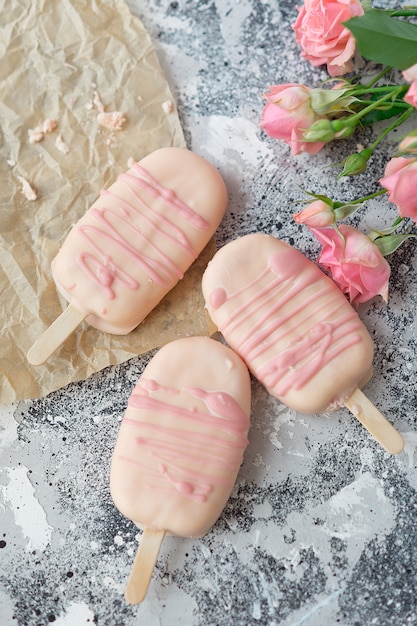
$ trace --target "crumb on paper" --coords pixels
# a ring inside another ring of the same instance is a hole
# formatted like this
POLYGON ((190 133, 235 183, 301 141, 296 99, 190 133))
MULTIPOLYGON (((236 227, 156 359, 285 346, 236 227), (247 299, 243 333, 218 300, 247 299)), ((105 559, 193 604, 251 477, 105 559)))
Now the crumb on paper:
POLYGON ((70 150, 69 146, 66 143, 62 138, 61 134, 58 134, 55 143, 56 148, 64 154, 68 154, 70 150))
POLYGON ((127 161, 127 165, 129 169, 134 165, 136 161, 135 160, 133 157, 129 157, 127 161))
POLYGON ((37 199, 38 195, 36 191, 32 186, 27 180, 27 179, 22 176, 17 176, 18 179, 21 184, 22 189, 22 192, 28 201, 33 201, 37 199))
POLYGON ((99 113, 104 113, 105 109, 103 104, 97 91, 94 94, 93 104, 96 108, 99 113))
POLYGON ((56 129, 57 125, 57 124, 56 120, 49 118, 48 118, 43 122, 42 129, 44 133, 45 134, 49 133, 56 129))
POLYGON ((126 121, 126 118, 123 113, 118 111, 112 112, 102 112, 98 113, 97 118, 99 124, 104 127, 110 130, 116 131, 121 130, 126 121))
POLYGON ((28 133, 29 135, 29 142, 33 144, 42 141, 45 135, 52 132, 56 129, 57 125, 56 120, 47 117, 41 125, 37 126, 33 129, 29 129, 28 133))
POLYGON ((119 111, 106 112, 105 107, 98 93, 99 92, 94 92, 93 105, 97 111, 97 119, 99 124, 104 127, 110 130, 115 131, 121 130, 126 121, 126 117, 124 113, 119 111))
POLYGON ((7 163, 10 167, 14 167, 16 165, 16 161, 12 159, 8 159, 7 162, 7 163))
POLYGON ((167 100, 162 103, 162 108, 165 113, 168 114, 172 112, 174 107, 173 108, 173 103, 171 100, 167 100))
POLYGON ((32 144, 39 142, 43 139, 44 135, 44 133, 42 129, 42 127, 38 126, 33 129, 29 129, 28 133, 29 135, 29 142, 32 144))

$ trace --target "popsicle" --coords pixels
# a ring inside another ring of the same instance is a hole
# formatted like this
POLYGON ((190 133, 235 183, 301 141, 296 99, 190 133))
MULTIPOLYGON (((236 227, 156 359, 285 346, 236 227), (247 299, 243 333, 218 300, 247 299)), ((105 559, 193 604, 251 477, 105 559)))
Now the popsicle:
POLYGON ((110 490, 114 502, 119 511, 143 530, 141 541, 126 588, 125 597, 129 603, 136 604, 144 600, 162 541, 166 534, 188 537, 200 537, 207 533, 219 517, 228 499, 236 479, 248 441, 251 392, 249 371, 238 355, 218 341, 207 337, 187 337, 169 343, 159 350, 146 367, 130 397, 113 452, 110 476, 110 490))
POLYGON ((52 275, 59 291, 69 303, 67 309, 41 336, 28 352, 27 359, 33 364, 43 363, 79 324, 84 318, 92 326, 102 331, 119 335, 127 334, 137 326, 182 277, 213 235, 224 214, 227 204, 227 192, 221 176, 213 166, 200 156, 185 148, 167 147, 151 153, 120 176, 107 190, 103 190, 91 207, 72 229, 52 262, 52 275))
POLYGON ((260 380, 269 392, 291 408, 307 415, 330 411, 345 405, 388 452, 399 453, 404 445, 402 437, 388 421, 364 395, 360 388, 371 378, 374 352, 373 341, 358 315, 334 282, 300 252, 277 238, 261 233, 244 236, 227 244, 216 253, 203 274, 202 287, 208 313, 230 346, 240 355, 256 378, 260 380))

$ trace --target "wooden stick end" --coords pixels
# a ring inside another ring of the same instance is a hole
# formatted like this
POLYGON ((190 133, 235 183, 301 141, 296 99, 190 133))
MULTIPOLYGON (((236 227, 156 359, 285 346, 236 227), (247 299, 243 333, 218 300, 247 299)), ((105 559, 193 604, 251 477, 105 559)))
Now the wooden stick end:
POLYGON ((65 340, 78 326, 86 316, 86 313, 82 313, 71 305, 68 305, 61 315, 54 321, 34 343, 27 353, 27 359, 29 363, 36 366, 44 363, 61 345, 65 340))
POLYGON ((128 603, 134 605, 139 604, 145 599, 159 552, 163 540, 166 533, 164 530, 154 530, 145 528, 142 535, 140 543, 125 590, 125 598, 128 603))
POLYGON ((356 389, 345 402, 345 405, 349 410, 368 431, 381 446, 390 454, 398 454, 404 449, 404 441, 401 435, 387 419, 379 411, 360 389, 356 389))

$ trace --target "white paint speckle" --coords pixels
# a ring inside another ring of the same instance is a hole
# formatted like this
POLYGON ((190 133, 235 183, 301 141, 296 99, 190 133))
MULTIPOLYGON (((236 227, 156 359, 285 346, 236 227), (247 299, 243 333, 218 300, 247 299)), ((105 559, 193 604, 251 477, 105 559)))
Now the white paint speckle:
POLYGON ((0 406, 0 449, 5 448, 17 441, 17 423, 13 416, 16 405, 11 405, 7 406, 0 406))
POLYGON ((43 551, 48 546, 51 540, 52 533, 54 529, 48 524, 45 512, 35 496, 35 491, 29 479, 28 472, 28 468, 22 465, 18 467, 3 468, 2 472, 9 481, 5 486, 0 485, 0 496, 5 506, 11 509, 15 519, 16 526, 20 527, 23 535, 27 540, 26 551, 38 550, 43 551))
POLYGON ((255 602, 253 606, 252 615, 253 619, 258 620, 260 619, 262 615, 261 611, 261 607, 259 602, 255 602))
POLYGON ((404 452, 408 460, 408 467, 413 469, 414 465, 414 456, 417 445, 417 432, 405 432, 401 433, 404 440, 404 452))
POLYGON ((85 603, 72 603, 65 609, 64 613, 57 618, 54 623, 57 626, 91 626, 94 622, 94 613, 85 603))

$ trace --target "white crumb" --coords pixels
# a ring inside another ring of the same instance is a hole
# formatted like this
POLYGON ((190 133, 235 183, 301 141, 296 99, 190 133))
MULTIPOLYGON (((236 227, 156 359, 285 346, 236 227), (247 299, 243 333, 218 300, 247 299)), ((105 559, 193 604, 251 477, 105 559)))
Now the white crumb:
POLYGON ((29 138, 29 142, 33 144, 42 141, 45 135, 52 132, 56 129, 57 123, 55 119, 48 118, 43 121, 43 123, 28 131, 29 138))
POLYGON ((171 100, 167 100, 162 103, 162 107, 163 111, 167 114, 171 113, 173 110, 173 104, 171 100))
POLYGON ((28 181, 22 176, 17 176, 18 179, 21 184, 22 189, 22 193, 23 193, 27 200, 32 201, 36 200, 38 196, 38 195, 36 191, 28 181))
POLYGON ((48 118, 43 122, 42 127, 42 129, 44 133, 45 134, 49 133, 56 129, 57 125, 57 124, 56 120, 49 118, 48 118))
POLYGON ((105 107, 98 93, 99 92, 94 92, 93 105, 97 111, 97 119, 99 124, 104 127, 112 131, 116 131, 121 130, 126 121, 126 117, 125 114, 119 111, 106 112, 105 107))
POLYGON ((29 135, 29 142, 33 144, 34 143, 40 142, 43 138, 44 137, 44 133, 42 129, 42 127, 38 126, 33 129, 29 129, 28 133, 29 135))
POLYGON ((56 137, 55 145, 59 151, 60 151, 64 154, 68 154, 68 153, 70 150, 69 146, 66 143, 62 138, 60 134, 56 137))
POLYGON ((98 113, 97 118, 99 124, 104 127, 110 130, 116 131, 121 130, 126 121, 125 115, 121 112, 117 111, 111 112, 102 112, 98 113))
POLYGON ((96 93, 95 91, 94 96, 93 103, 99 113, 104 113, 105 109, 103 104, 97 91, 96 93))

